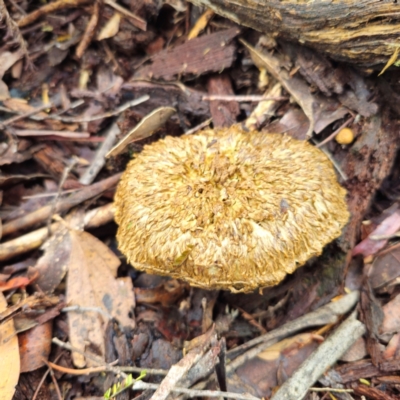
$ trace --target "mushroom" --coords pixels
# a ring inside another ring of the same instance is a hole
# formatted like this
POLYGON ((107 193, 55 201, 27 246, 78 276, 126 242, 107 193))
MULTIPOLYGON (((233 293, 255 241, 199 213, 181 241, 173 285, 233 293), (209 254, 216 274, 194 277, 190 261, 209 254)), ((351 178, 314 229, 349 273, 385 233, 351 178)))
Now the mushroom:
POLYGON ((345 200, 346 192, 339 184, 332 164, 323 152, 305 141, 300 141, 284 134, 266 134, 258 132, 245 132, 235 126, 227 129, 207 129, 194 136, 167 137, 147 146, 128 164, 117 189, 115 200, 115 220, 119 226, 117 234, 119 248, 134 268, 155 274, 166 275, 187 281, 194 286, 209 289, 223 289, 235 292, 247 292, 277 284, 312 257, 321 254, 324 246, 339 236, 349 217, 345 200))

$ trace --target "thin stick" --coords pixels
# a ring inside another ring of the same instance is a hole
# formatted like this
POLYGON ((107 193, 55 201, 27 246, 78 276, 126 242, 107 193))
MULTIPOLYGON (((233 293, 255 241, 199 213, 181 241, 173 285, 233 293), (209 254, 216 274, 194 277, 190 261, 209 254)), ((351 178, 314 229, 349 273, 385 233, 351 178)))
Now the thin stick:
POLYGON ((89 138, 91 133, 87 132, 75 132, 67 131, 47 130, 43 130, 25 129, 27 130, 19 129, 14 129, 15 134, 18 136, 24 137, 35 136, 55 136, 67 138, 89 138))
POLYGON ((348 126, 354 119, 354 117, 351 117, 336 130, 326 138, 315 146, 319 148, 330 141, 335 137, 336 137, 339 132, 344 128, 348 126))
POLYGON ((29 117, 38 113, 53 106, 53 104, 49 103, 36 108, 32 110, 22 114, 17 115, 6 120, 0 123, 0 126, 6 126, 25 118, 29 117))
POLYGON ((131 23, 138 28, 144 31, 146 31, 147 27, 147 22, 131 12, 125 8, 121 6, 112 0, 104 0, 104 3, 112 7, 130 19, 131 23))
POLYGON ((225 101, 229 102, 233 101, 238 102, 257 102, 275 100, 279 101, 284 100, 288 100, 288 97, 280 96, 274 96, 252 95, 206 95, 202 97, 202 101, 225 101))
POLYGON ((91 122, 100 119, 108 118, 119 114, 129 108, 140 104, 148 100, 151 97, 148 95, 144 95, 136 99, 129 101, 113 110, 105 113, 93 116, 87 117, 69 117, 57 115, 48 115, 45 119, 50 119, 59 120, 63 122, 72 123, 76 123, 91 122))
POLYGON ((195 133, 200 130, 207 126, 212 122, 212 118, 210 118, 196 126, 189 130, 184 133, 185 135, 189 135, 195 133))
MULTIPOLYGON (((226 392, 210 390, 197 390, 184 388, 174 387, 170 391, 177 393, 185 394, 192 398, 195 397, 214 397, 212 398, 220 397, 236 399, 241 400, 262 400, 254 396, 247 394, 242 394, 230 392, 226 392)), ((142 390, 151 389, 155 390, 159 388, 160 385, 141 381, 137 381, 131 388, 133 390, 142 390)))

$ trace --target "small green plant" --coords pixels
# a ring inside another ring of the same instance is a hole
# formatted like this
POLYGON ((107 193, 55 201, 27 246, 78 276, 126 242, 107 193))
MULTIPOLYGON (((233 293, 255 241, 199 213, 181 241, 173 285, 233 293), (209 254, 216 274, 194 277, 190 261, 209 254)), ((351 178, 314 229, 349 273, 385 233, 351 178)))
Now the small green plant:
POLYGON ((131 374, 128 375, 124 381, 116 383, 104 393, 104 399, 109 400, 110 400, 116 397, 120 393, 134 385, 134 383, 138 381, 143 379, 146 375, 146 370, 143 370, 138 377, 134 379, 131 374))

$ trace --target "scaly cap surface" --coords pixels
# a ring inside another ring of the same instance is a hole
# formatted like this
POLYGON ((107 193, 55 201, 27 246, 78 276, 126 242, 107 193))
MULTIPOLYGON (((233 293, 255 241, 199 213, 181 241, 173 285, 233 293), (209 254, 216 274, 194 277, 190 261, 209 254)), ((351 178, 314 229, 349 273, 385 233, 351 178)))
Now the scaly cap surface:
POLYGON ((228 129, 205 130, 194 136, 168 137, 144 147, 143 151, 129 162, 118 186, 115 198, 116 211, 115 220, 119 226, 117 237, 120 249, 134 267, 155 274, 166 275, 187 281, 194 286, 210 289, 221 289, 246 292, 278 284, 286 275, 305 263, 310 258, 320 254, 324 246, 339 236, 349 217, 345 200, 346 191, 339 185, 332 165, 324 153, 305 141, 299 141, 283 134, 265 134, 258 132, 244 132, 234 126, 228 129))

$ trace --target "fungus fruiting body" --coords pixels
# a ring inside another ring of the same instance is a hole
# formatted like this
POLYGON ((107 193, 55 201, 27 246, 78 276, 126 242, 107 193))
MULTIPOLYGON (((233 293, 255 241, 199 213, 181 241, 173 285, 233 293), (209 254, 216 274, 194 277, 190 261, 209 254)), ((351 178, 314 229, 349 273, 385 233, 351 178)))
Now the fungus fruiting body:
POLYGON ((287 135, 245 132, 234 126, 228 129, 213 130, 207 129, 194 136, 167 137, 147 146, 128 165, 121 179, 115 197, 116 221, 119 226, 117 236, 120 249, 134 267, 151 273, 165 275, 188 281, 192 285, 204 288, 247 292, 256 289, 275 285, 312 257, 320 254, 324 246, 339 236, 349 217, 345 200, 346 191, 339 185, 332 164, 324 153, 307 142, 296 140, 287 135))

